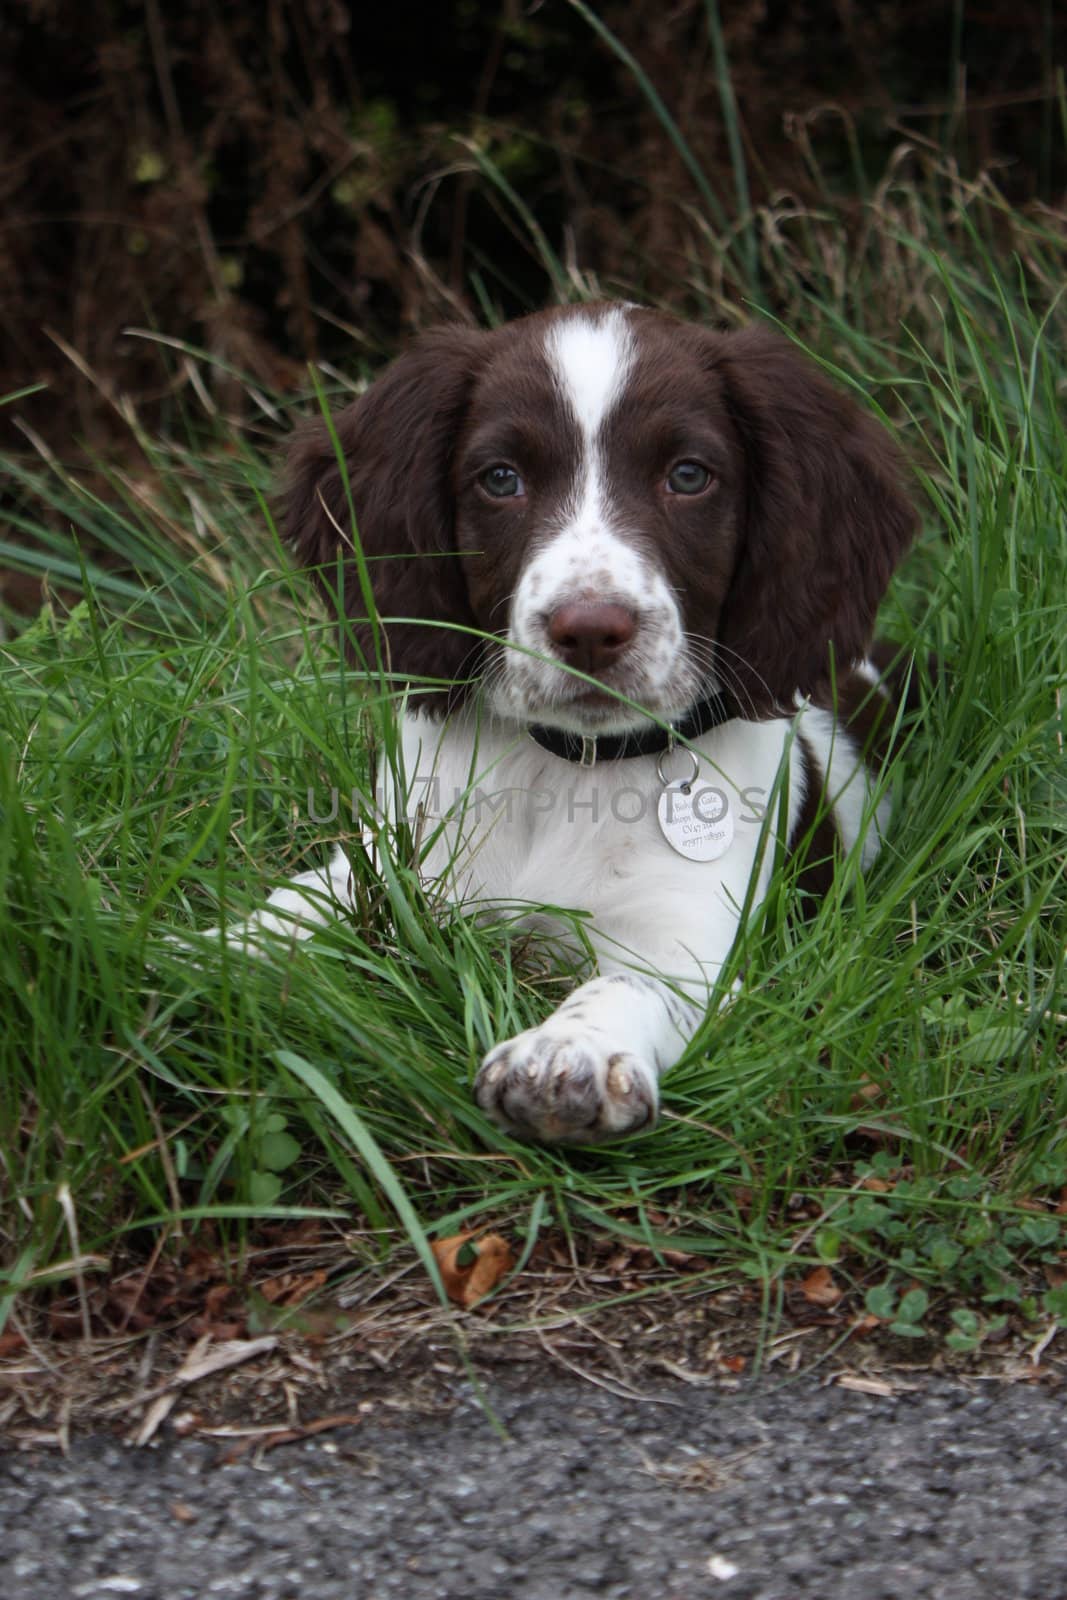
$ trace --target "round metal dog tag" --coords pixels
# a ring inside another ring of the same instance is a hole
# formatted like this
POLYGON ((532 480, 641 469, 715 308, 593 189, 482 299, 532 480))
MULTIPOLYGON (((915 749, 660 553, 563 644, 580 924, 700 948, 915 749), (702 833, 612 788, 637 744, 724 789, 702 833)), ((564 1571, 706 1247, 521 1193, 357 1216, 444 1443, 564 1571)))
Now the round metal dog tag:
POLYGON ((720 858, 732 845, 734 834, 734 820, 726 791, 706 782, 676 780, 665 785, 658 802, 658 823, 663 836, 673 850, 692 861, 705 862, 720 858))

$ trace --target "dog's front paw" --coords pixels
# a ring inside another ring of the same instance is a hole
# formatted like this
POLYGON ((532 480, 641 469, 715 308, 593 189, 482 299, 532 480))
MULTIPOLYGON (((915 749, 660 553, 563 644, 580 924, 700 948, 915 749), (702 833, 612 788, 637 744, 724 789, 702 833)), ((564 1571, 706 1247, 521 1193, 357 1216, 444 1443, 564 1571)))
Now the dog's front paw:
POLYGON ((485 1058, 475 1083, 475 1100, 493 1121, 517 1137, 545 1142, 599 1142, 627 1134, 654 1123, 659 1106, 655 1071, 637 1056, 614 1048, 604 1036, 562 1019, 550 1019, 545 1023, 495 1047, 485 1058))

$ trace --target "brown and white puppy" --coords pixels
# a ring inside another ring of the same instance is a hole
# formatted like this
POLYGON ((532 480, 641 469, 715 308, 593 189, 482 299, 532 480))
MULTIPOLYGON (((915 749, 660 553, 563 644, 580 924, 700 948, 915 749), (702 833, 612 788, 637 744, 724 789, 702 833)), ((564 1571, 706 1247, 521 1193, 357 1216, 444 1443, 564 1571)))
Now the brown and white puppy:
MULTIPOLYGON (((307 426, 292 448, 287 528, 300 558, 336 593, 340 562, 350 637, 410 689, 402 716, 403 790, 387 800, 394 816, 420 811, 436 825, 421 870, 452 898, 475 909, 565 906, 585 911, 599 970, 540 1025, 496 1044, 475 1082, 476 1100, 498 1124, 526 1138, 587 1141, 621 1135, 655 1120, 660 1076, 680 1057, 706 1013, 708 996, 736 938, 742 908, 766 894, 776 826, 788 845, 807 838, 818 869, 827 872, 833 834, 867 866, 877 853, 885 817, 862 753, 889 694, 868 654, 878 604, 916 526, 896 455, 883 429, 779 336, 759 328, 720 334, 633 306, 602 304, 551 310, 489 332, 450 327, 425 335, 334 422, 382 632, 375 638, 353 557, 349 496, 326 424, 307 426)), ((294 879, 253 922, 304 935, 350 904, 348 860, 340 850, 328 868, 294 879)))

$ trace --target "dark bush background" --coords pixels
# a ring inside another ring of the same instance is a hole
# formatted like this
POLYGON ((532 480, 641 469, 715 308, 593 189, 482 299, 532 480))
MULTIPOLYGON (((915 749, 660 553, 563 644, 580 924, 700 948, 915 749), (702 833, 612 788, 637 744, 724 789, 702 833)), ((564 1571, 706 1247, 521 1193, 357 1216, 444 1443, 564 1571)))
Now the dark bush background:
MULTIPOLYGON (((168 381, 157 348, 122 334, 133 323, 193 342, 275 390, 300 384, 308 358, 377 361, 411 328, 448 315, 512 314, 550 298, 554 286, 514 207, 471 152, 482 151, 533 214, 555 252, 607 290, 654 296, 693 310, 686 265, 701 244, 698 189, 629 68, 569 0, 379 0, 181 0, 8 0, 0 16, 0 392, 43 380, 50 392, 32 403, 35 426, 91 441, 108 423, 104 395, 129 394, 144 411, 164 399, 168 381)), ((727 0, 718 7, 753 205, 787 192, 808 206, 830 191, 857 196, 876 183, 901 144, 941 148, 968 173, 995 168, 999 186, 1017 203, 1056 201, 1061 183, 1064 10, 1057 0, 727 0)), ((728 216, 738 212, 728 122, 708 26, 709 0, 595 0, 597 14, 635 58, 673 116, 728 216)))

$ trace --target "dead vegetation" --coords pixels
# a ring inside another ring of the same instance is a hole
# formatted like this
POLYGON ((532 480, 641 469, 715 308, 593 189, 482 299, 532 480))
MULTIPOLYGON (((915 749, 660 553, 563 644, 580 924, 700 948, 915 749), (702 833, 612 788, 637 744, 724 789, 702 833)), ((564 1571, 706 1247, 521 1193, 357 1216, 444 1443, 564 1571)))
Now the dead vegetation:
POLYGON ((925 290, 892 269, 892 225, 933 151, 956 171, 964 210, 972 174, 989 174, 1013 202, 1053 202, 1063 178, 1053 153, 1063 91, 1051 13, 1037 0, 997 0, 955 32, 952 0, 845 8, 829 0, 724 7, 717 34, 701 0, 534 4, 456 0, 437 7, 356 8, 336 0, 259 0, 234 7, 25 0, 0 23, 0 95, 6 108, 0 153, 0 391, 46 383, 30 414, 47 439, 108 437, 115 417, 100 395, 131 397, 150 425, 168 425, 192 380, 181 363, 164 373, 156 350, 123 335, 134 324, 186 339, 209 354, 211 388, 224 406, 242 402, 232 372, 274 392, 299 384, 306 359, 378 360, 406 329, 451 315, 512 314, 556 294, 601 285, 713 315, 735 315, 757 286, 768 307, 786 318, 815 261, 844 299, 855 259, 867 260, 875 228, 895 317, 925 290))
MULTIPOLYGON (((574 1241, 554 1232, 473 1312, 443 1305, 413 1252, 398 1248, 386 1272, 368 1254, 377 1247, 369 1234, 310 1222, 262 1229, 259 1244, 229 1256, 206 1228, 188 1248, 154 1252, 152 1259, 12 1316, 0 1341, 0 1436, 17 1448, 68 1448, 72 1435, 88 1428, 113 1430, 135 1447, 149 1444, 160 1432, 218 1440, 220 1464, 358 1421, 381 1408, 423 1415, 454 1406, 457 1384, 511 1369, 555 1370, 633 1400, 665 1386, 733 1389, 760 1374, 811 1374, 860 1392, 890 1396, 949 1373, 964 1381, 1061 1385, 1066 1377, 1064 1340, 1055 1323, 1039 1346, 1018 1327, 969 1357, 924 1340, 913 1358, 863 1308, 860 1290, 822 1269, 765 1286, 718 1270, 685 1251, 656 1250, 601 1234, 574 1241)), ((689 1463, 683 1487, 708 1486, 698 1464, 689 1463)))

